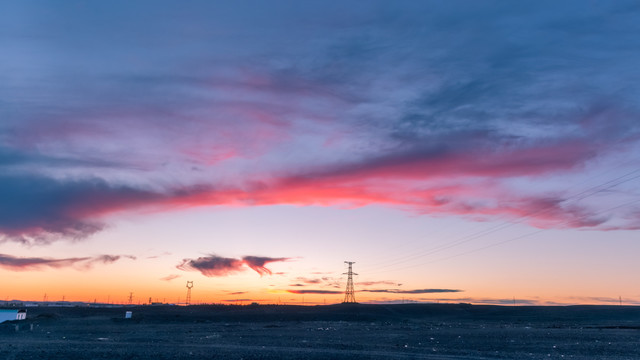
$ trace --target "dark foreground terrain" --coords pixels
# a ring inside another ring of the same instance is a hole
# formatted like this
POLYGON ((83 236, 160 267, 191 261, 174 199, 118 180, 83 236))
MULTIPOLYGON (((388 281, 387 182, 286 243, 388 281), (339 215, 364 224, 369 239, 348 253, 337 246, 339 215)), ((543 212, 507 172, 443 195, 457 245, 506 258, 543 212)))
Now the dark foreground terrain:
POLYGON ((0 323, 0 359, 322 359, 640 359, 640 308, 619 306, 526 307, 480 306, 461 304, 407 304, 403 305, 340 305, 309 307, 285 306, 148 306, 109 308, 73 307, 48 307, 28 308, 28 320, 0 323), (125 310, 133 311, 133 319, 124 319, 125 310))

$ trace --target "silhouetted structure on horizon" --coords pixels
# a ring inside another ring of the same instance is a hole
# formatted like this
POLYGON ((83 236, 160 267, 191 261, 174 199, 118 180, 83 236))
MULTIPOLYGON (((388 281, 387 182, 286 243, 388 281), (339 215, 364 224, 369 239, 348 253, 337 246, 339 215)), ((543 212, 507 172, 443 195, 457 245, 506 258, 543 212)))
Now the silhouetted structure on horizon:
POLYGON ((191 290, 193 286, 193 281, 187 281, 186 287, 187 287, 186 304, 186 305, 190 305, 191 301, 191 290))
POLYGON ((347 265, 348 263, 348 272, 344 274, 348 275, 347 285, 345 293, 345 298, 343 302, 344 303, 356 303, 355 296, 355 292, 353 282, 353 275, 357 275, 359 274, 354 274, 352 270, 352 266, 355 262, 344 261, 347 265))

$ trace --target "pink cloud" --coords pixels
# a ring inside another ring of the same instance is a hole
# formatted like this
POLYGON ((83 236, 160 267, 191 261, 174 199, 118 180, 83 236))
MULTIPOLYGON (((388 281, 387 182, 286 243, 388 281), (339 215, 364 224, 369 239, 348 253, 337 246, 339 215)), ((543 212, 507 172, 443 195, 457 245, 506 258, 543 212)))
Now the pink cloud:
MULTIPOLYGON (((563 196, 509 191, 504 184, 504 178, 532 177, 577 169, 600 152, 600 145, 585 140, 575 139, 518 144, 514 141, 492 146, 473 146, 475 139, 468 134, 457 148, 440 147, 394 152, 389 155, 368 157, 359 161, 338 165, 314 165, 295 174, 278 175, 260 168, 252 179, 228 184, 203 184, 167 187, 163 189, 111 185, 105 181, 96 179, 65 181, 49 179, 42 177, 0 178, 1 186, 13 193, 24 193, 33 198, 32 202, 16 201, 6 206, 23 217, 0 217, 0 242, 10 240, 28 244, 49 242, 61 239, 83 239, 104 229, 106 216, 129 211, 169 211, 202 206, 247 206, 283 204, 356 207, 377 204, 400 208, 421 214, 438 215, 459 215, 481 220, 504 215, 512 219, 523 219, 537 227, 563 227, 600 229, 633 228, 638 226, 638 217, 622 219, 622 224, 608 224, 611 214, 598 214, 588 205, 569 204, 563 196)), ((261 274, 269 274, 263 264, 249 260, 248 265, 261 274)), ((213 154, 205 153, 192 156, 203 156, 202 161, 218 161, 213 154)), ((222 267, 234 271, 238 266, 222 267)), ((229 152, 228 156, 234 157, 237 153, 229 152)))

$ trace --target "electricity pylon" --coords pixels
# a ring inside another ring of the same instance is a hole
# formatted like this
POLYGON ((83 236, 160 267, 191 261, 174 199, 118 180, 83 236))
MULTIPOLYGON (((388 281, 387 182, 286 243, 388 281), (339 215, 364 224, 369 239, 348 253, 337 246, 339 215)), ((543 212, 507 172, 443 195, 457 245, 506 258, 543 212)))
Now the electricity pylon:
POLYGON ((187 289, 186 302, 187 305, 190 305, 191 299, 191 290, 193 286, 193 281, 187 281, 187 286, 186 284, 187 289))
POLYGON ((346 264, 348 264, 348 272, 343 274, 349 275, 348 276, 347 285, 345 293, 345 297, 343 303, 356 303, 355 296, 355 292, 353 282, 353 275, 359 275, 352 272, 352 264, 356 263, 354 262, 345 261, 346 264))

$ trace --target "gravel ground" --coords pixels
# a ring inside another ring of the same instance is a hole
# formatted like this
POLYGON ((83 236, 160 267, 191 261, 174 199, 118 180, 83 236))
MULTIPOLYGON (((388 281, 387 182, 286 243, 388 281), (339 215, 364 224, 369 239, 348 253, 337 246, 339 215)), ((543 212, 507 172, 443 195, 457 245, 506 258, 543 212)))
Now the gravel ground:
POLYGON ((0 359, 329 359, 621 359, 640 359, 640 309, 633 307, 523 307, 519 308, 457 305, 407 305, 379 306, 364 305, 360 306, 294 307, 259 307, 219 306, 106 308, 29 308, 27 321, 0 323, 0 359), (133 319, 124 320, 124 310, 134 311, 133 319))

